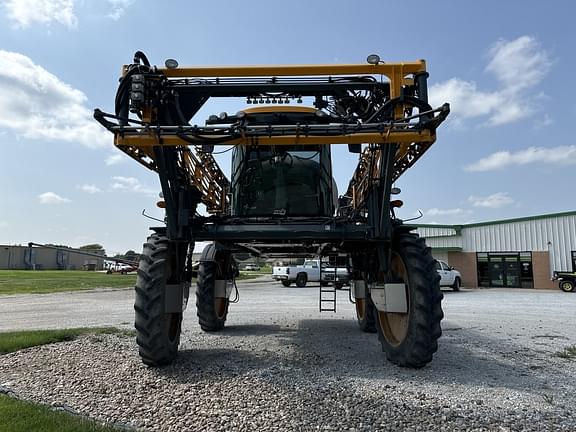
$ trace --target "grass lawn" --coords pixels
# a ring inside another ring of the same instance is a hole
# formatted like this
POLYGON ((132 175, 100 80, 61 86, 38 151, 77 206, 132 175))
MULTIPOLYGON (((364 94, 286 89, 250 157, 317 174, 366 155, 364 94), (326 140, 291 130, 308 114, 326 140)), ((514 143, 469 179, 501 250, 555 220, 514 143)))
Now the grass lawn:
POLYGON ((112 327, 100 327, 98 328, 76 328, 53 330, 28 330, 22 331, 0 332, 0 354, 4 354, 31 347, 41 345, 72 340, 82 335, 91 334, 117 334, 131 336, 133 335, 133 331, 119 329, 112 327))
MULTIPOLYGON (((0 295, 11 294, 42 294, 58 292, 84 290, 98 288, 130 288, 135 286, 136 280, 136 274, 123 275, 118 273, 110 274, 86 271, 59 270, 44 270, 40 271, 22 270, 0 270, 0 295)), ((267 272, 241 272, 237 280, 247 280, 261 276, 267 272)), ((192 279, 192 285, 195 285, 196 281, 192 279)))
POLYGON ((82 271, 70 271, 44 270, 40 271, 22 270, 0 270, 0 295, 8 294, 50 293, 55 292, 83 290, 97 288, 117 288, 134 287, 136 280, 136 274, 131 274, 126 275, 118 274, 109 274, 96 272, 82 271))
POLYGON ((101 426, 94 422, 90 421, 62 412, 54 411, 46 407, 22 401, 0 394, 0 432, 32 432, 36 431, 40 432, 118 432, 118 429, 107 426, 101 426))

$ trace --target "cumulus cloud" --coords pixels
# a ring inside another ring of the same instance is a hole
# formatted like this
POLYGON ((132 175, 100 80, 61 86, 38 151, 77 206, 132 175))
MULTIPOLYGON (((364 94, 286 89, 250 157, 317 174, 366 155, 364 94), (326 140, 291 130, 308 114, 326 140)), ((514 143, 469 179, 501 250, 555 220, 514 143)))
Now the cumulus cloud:
POLYGON ((533 163, 542 163, 562 165, 572 165, 576 164, 576 145, 562 146, 546 148, 540 147, 532 147, 514 152, 506 151, 501 151, 493 153, 487 157, 467 166, 465 169, 469 171, 478 172, 489 171, 507 168, 511 166, 516 166, 525 165, 533 163))
POLYGON ((468 212, 462 209, 463 208, 443 209, 435 208, 431 208, 431 209, 424 211, 425 215, 430 216, 435 216, 456 215, 460 215, 468 212))
POLYGON ((84 184, 77 186, 77 188, 89 194, 95 194, 100 193, 103 191, 101 189, 94 185, 88 184, 84 184))
POLYGON ((27 28, 34 24, 39 24, 48 25, 52 23, 56 23, 61 24, 69 28, 76 28, 78 20, 74 12, 74 0, 4 0, 3 5, 8 17, 16 28, 27 28))
POLYGON ((451 116, 453 124, 461 125, 468 119, 477 118, 492 126, 514 122, 532 115, 536 110, 534 88, 543 80, 550 68, 551 62, 547 53, 533 36, 522 36, 512 41, 500 40, 493 45, 489 51, 489 59, 486 71, 494 76, 498 83, 498 88, 490 90, 480 89, 475 81, 468 81, 455 77, 441 83, 435 84, 430 88, 430 98, 433 106, 438 106, 445 102, 450 102, 452 111, 451 116))
POLYGON ((118 20, 122 16, 125 14, 127 8, 135 2, 132 0, 107 0, 113 10, 107 16, 114 20, 118 20))
POLYGON ((112 189, 116 190, 127 191, 138 193, 142 193, 152 195, 156 195, 158 191, 154 189, 149 188, 141 184, 139 180, 133 177, 114 176, 112 178, 113 182, 111 185, 112 189))
MULTIPOLYGON (((45 25, 50 25, 54 23, 73 29, 78 26, 78 19, 75 12, 75 7, 78 2, 77 0, 0 0, 9 20, 12 22, 15 28, 24 29, 36 24, 45 25)), ((108 17, 114 20, 118 20, 134 2, 134 0, 107 0, 109 8, 108 17)))
POLYGON ((475 207, 491 208, 495 209, 500 208, 511 205, 515 203, 514 199, 509 196, 507 192, 498 192, 488 196, 472 196, 468 197, 468 201, 475 207))
POLYGON ((84 93, 63 82, 57 77, 35 63, 28 57, 19 53, 0 50, 0 128, 11 130, 19 136, 30 139, 38 139, 78 143, 88 147, 102 147, 112 142, 109 134, 93 120, 91 110, 86 106, 87 98, 84 93))
POLYGON ((106 158, 105 163, 108 166, 110 166, 118 164, 124 161, 125 159, 122 153, 118 153, 111 155, 106 158))
POLYGON ((62 204, 71 202, 70 200, 59 195, 53 192, 46 192, 39 195, 38 194, 38 199, 41 204, 62 204))

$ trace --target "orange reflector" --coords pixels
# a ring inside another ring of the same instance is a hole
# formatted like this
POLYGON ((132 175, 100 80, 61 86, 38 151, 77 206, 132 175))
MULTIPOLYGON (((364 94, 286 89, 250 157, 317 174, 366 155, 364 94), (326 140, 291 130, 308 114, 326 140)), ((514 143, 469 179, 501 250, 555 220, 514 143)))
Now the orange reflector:
POLYGON ((166 205, 164 200, 161 200, 156 203, 157 207, 162 208, 166 208, 166 205))
POLYGON ((394 200, 390 202, 391 209, 392 208, 399 208, 403 206, 403 201, 401 200, 394 200))

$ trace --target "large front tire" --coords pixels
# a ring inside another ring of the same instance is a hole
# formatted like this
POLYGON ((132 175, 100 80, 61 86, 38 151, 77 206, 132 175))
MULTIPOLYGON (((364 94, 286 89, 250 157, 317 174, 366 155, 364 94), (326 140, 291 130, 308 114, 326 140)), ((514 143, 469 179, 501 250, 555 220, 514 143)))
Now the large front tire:
POLYGON ((438 347, 437 340, 442 334, 440 323, 443 317, 441 302, 443 297, 439 284, 440 278, 435 269, 432 256, 423 239, 414 234, 407 232, 400 232, 396 237, 392 247, 391 266, 387 281, 396 283, 401 282, 405 283, 407 288, 406 292, 408 309, 407 313, 397 313, 376 311, 376 325, 378 336, 388 360, 400 366, 406 367, 419 368, 430 362, 438 347))
POLYGON ((139 265, 135 293, 135 318, 136 340, 139 347, 139 353, 143 363, 149 366, 160 366, 172 363, 177 355, 181 331, 182 313, 165 313, 165 295, 166 285, 173 277, 177 278, 175 246, 170 245, 166 237, 158 234, 152 234, 144 245, 139 265))

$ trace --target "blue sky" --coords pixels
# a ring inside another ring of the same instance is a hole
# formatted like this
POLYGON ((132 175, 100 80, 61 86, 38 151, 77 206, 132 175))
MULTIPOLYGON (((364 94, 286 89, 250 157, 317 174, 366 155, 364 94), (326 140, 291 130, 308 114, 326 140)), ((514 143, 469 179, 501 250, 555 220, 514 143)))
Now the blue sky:
MULTIPOLYGON (((159 188, 156 176, 113 148, 111 136, 90 119, 95 106, 111 112, 120 65, 130 61, 135 50, 143 50, 154 64, 162 64, 166 58, 177 58, 181 65, 344 63, 364 62, 368 54, 377 52, 387 62, 427 59, 431 98, 435 105, 450 101, 453 111, 448 122, 438 130, 438 141, 426 155, 397 182, 405 204, 398 216, 409 219, 422 210, 422 223, 467 223, 572 210, 576 167, 576 144, 571 128, 576 119, 576 102, 572 76, 575 69, 573 21, 576 9, 572 2, 509 1, 458 2, 318 1, 267 2, 250 0, 209 2, 130 0, 0 0, 0 244, 24 244, 29 241, 61 243, 77 246, 98 241, 111 253, 140 249, 152 222, 140 216, 143 209, 155 217, 162 216, 154 206, 159 188)), ((341 191, 345 188, 355 166, 355 157, 341 148, 334 152, 335 177, 341 191)), ((205 115, 226 110, 234 112, 242 105, 206 107, 205 115)), ((222 168, 227 169, 229 161, 221 157, 222 168)))

